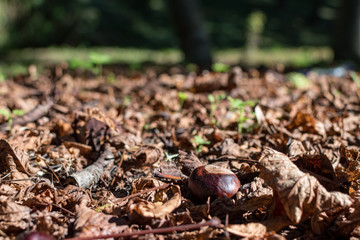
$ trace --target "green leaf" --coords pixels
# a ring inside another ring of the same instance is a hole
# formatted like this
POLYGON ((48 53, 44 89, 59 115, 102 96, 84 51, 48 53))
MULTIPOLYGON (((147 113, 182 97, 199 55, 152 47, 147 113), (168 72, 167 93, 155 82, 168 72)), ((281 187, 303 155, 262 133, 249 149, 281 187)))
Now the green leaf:
POLYGON ((287 77, 289 80, 296 88, 301 89, 306 89, 310 87, 312 83, 311 82, 304 74, 300 73, 294 73, 296 72, 287 74, 287 77))
POLYGON ((208 95, 208 101, 209 99, 210 103, 214 103, 215 101, 215 97, 211 94, 208 95))
POLYGON ((360 87, 360 79, 358 75, 357 76, 356 72, 352 71, 350 71, 350 76, 352 79, 356 84, 359 89, 360 87))
POLYGON ((16 116, 20 116, 26 114, 24 113, 26 112, 21 109, 14 109, 13 111, 12 109, 12 114, 16 116))
POLYGON ((222 63, 214 63, 212 66, 212 70, 215 72, 227 72, 229 69, 230 68, 229 65, 222 63))
POLYGON ((178 96, 180 100, 181 101, 185 101, 188 97, 188 95, 184 92, 180 92, 182 91, 178 92, 178 96))
POLYGON ((2 115, 9 119, 10 117, 11 119, 11 113, 6 109, 0 109, 0 115, 2 115))
POLYGON ((93 63, 98 64, 105 64, 110 62, 110 57, 108 55, 102 54, 95 52, 91 52, 89 56, 90 59, 93 63))
POLYGON ((168 154, 165 150, 164 154, 165 154, 166 161, 173 161, 171 160, 175 158, 178 157, 179 154, 168 154))
POLYGON ((94 67, 92 62, 88 61, 78 60, 79 59, 74 59, 69 62, 69 68, 71 69, 75 69, 80 68, 86 70, 90 70, 94 67))
POLYGON ((197 144, 198 145, 206 145, 210 144, 210 141, 207 141, 200 136, 196 135, 194 137, 193 143, 197 144))

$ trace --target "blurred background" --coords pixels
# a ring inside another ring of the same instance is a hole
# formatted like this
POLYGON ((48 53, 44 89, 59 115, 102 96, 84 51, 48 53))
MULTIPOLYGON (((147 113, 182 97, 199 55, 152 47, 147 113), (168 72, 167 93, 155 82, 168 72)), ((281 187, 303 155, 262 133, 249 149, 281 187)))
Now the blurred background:
POLYGON ((5 64, 16 62, 39 62, 84 61, 90 58, 89 52, 105 57, 107 62, 128 64, 134 68, 144 63, 165 64, 194 63, 207 68, 215 63, 236 64, 255 66, 263 65, 268 66, 281 63, 297 67, 306 67, 324 63, 329 64, 336 60, 350 60, 358 63, 360 54, 360 0, 305 0, 301 1, 271 0, 246 0, 242 1, 224 0, 134 0, 130 1, 112 0, 25 0, 0 0, 0 63, 5 64))

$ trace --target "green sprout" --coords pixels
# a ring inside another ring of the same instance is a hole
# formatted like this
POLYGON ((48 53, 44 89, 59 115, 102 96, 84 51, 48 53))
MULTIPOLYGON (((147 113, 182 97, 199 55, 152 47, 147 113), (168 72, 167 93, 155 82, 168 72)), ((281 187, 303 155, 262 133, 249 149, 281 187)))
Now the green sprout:
POLYGON ((69 62, 69 66, 71 69, 75 69, 79 68, 92 71, 95 75, 101 76, 103 71, 103 65, 109 63, 111 59, 108 55, 102 54, 95 52, 90 52, 90 53, 87 60, 74 59, 69 62))
POLYGON ((0 82, 5 82, 7 78, 6 76, 3 72, 2 73, 0 69, 0 82))
POLYGON ((250 107, 254 107, 255 105, 258 101, 256 100, 243 101, 240 99, 235 99, 231 97, 226 98, 229 100, 230 106, 230 111, 237 113, 237 119, 238 133, 241 134, 243 129, 243 123, 245 123, 246 122, 248 118, 245 115, 245 107, 249 106, 250 107))
POLYGON ((164 150, 165 157, 167 162, 169 162, 173 160, 174 158, 178 157, 179 154, 170 154, 165 151, 164 150))
POLYGON ((360 79, 358 75, 357 75, 355 71, 350 71, 350 74, 349 72, 351 79, 352 77, 352 79, 356 84, 359 89, 360 87, 360 79))
POLYGON ((229 70, 230 66, 226 64, 218 62, 216 64, 215 62, 212 66, 212 70, 215 72, 227 72, 229 70))
POLYGON ((77 59, 72 59, 69 63, 69 68, 71 69, 75 69, 80 68, 86 70, 92 70, 93 68, 93 64, 92 62, 88 60, 89 61, 85 61, 77 59))
POLYGON ((110 204, 104 204, 106 205, 99 206, 95 209, 93 210, 96 212, 101 212, 107 208, 108 207, 110 207, 110 204))
POLYGON ((122 104, 124 106, 128 106, 131 102, 131 97, 129 95, 125 95, 123 99, 122 104))
POLYGON ((110 62, 110 57, 108 55, 102 54, 95 52, 91 52, 89 55, 90 61, 95 65, 98 76, 101 76, 103 71, 103 65, 106 64, 110 62))
POLYGON ((301 89, 308 89, 311 85, 311 80, 308 79, 304 74, 300 73, 292 72, 294 73, 291 73, 287 74, 287 77, 289 80, 296 88, 301 89))
POLYGON ((19 109, 15 109, 10 112, 9 110, 5 109, 0 109, 0 115, 2 115, 7 118, 8 123, 8 127, 11 128, 13 121, 14 117, 23 115, 26 113, 23 110, 19 109))
POLYGON ((208 97, 208 99, 210 103, 210 115, 211 123, 216 124, 216 120, 214 115, 218 105, 220 101, 226 98, 226 94, 224 93, 221 94, 216 96, 212 95, 214 94, 209 94, 208 97))
POLYGON ((196 146, 195 151, 196 153, 200 153, 201 152, 204 145, 209 145, 210 143, 210 141, 207 141, 203 138, 201 136, 195 135, 193 141, 192 141, 196 146))
POLYGON ((198 70, 198 66, 197 65, 193 63, 190 63, 186 65, 186 71, 189 72, 196 72, 198 70))
POLYGON ((110 73, 110 74, 106 76, 106 80, 108 84, 109 83, 111 85, 113 85, 115 83, 116 77, 114 73, 110 73))
POLYGON ((188 96, 185 92, 183 92, 179 91, 178 94, 178 96, 180 104, 180 109, 182 109, 184 102, 187 100, 188 96))

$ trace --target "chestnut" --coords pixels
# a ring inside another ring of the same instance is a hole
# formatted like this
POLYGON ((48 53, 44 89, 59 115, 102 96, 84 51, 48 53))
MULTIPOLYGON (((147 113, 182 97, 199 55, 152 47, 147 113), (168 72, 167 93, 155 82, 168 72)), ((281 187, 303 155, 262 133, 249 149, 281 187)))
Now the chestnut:
POLYGON ((230 198, 236 194, 241 185, 239 180, 235 174, 231 171, 225 168, 213 165, 206 165, 195 168, 191 174, 188 180, 188 187, 191 193, 197 200, 201 201, 205 201, 209 198, 225 197, 225 196, 230 198))

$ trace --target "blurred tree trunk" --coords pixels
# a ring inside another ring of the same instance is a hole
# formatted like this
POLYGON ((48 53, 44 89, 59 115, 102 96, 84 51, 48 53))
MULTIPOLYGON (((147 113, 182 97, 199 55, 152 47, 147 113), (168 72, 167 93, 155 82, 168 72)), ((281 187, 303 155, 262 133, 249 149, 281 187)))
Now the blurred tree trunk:
POLYGON ((360 64, 360 0, 343 0, 340 7, 336 21, 335 29, 335 33, 333 45, 336 60, 353 60, 360 64))
POLYGON ((175 30, 178 37, 180 43, 180 47, 183 52, 185 56, 186 61, 197 64, 200 69, 210 69, 212 64, 212 59, 210 46, 209 42, 208 37, 203 27, 200 12, 198 7, 197 0, 169 0, 169 5, 174 24, 175 30))

